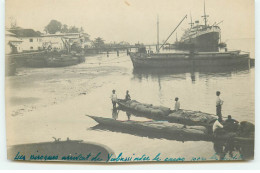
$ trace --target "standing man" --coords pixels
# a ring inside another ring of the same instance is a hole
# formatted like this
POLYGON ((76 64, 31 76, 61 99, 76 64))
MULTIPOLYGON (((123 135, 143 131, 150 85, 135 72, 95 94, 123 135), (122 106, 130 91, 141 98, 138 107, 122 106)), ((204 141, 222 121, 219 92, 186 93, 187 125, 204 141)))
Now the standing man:
POLYGON ((177 96, 175 99, 175 106, 174 110, 177 111, 180 109, 180 105, 179 98, 177 96))
POLYGON ((221 114, 222 106, 224 101, 220 99, 220 93, 221 95, 220 91, 217 91, 216 94, 217 97, 216 102, 216 115, 220 118, 222 119, 222 112, 221 114))
POLYGON ((113 105, 113 109, 117 108, 116 107, 117 95, 115 94, 115 90, 112 90, 112 93, 111 97, 110 97, 113 105))

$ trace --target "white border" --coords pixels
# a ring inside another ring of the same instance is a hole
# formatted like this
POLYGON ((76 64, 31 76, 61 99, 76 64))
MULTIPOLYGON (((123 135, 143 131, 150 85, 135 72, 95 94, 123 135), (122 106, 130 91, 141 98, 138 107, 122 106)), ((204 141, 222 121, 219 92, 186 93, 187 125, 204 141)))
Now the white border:
MULTIPOLYGON (((177 163, 167 164, 146 164, 124 165, 120 164, 104 165, 77 164, 68 164, 64 163, 62 164, 58 163, 54 164, 34 163, 28 163, 16 162, 8 161, 6 157, 6 135, 5 131, 4 98, 5 93, 4 90, 4 51, 4 34, 5 16, 4 18, 5 10, 5 0, 0 0, 0 35, 1 39, 0 44, 0 169, 30 169, 28 170, 37 169, 47 170, 50 169, 56 170, 65 169, 70 170, 75 169, 80 170, 85 169, 96 170, 94 169, 105 170, 105 169, 112 170, 117 169, 122 170, 122 169, 126 170, 129 169, 134 170, 138 169, 145 170, 155 170, 162 169, 166 170, 173 169, 181 170, 186 169, 184 170, 213 169, 217 170, 220 169, 260 169, 260 152, 259 148, 260 144, 259 131, 260 110, 259 103, 260 94, 259 90, 260 86, 260 81, 258 75, 260 73, 260 69, 256 68, 255 72, 256 76, 255 85, 256 90, 255 95, 255 105, 256 110, 255 115, 256 125, 255 156, 255 160, 250 162, 226 163, 197 163, 193 164, 189 163, 181 164, 177 163)), ((259 19, 260 15, 260 0, 255 0, 255 11, 256 19, 255 23, 256 49, 256 67, 260 66, 258 59, 260 55, 260 49, 257 49, 260 44, 259 34, 260 28, 260 23, 259 19)))

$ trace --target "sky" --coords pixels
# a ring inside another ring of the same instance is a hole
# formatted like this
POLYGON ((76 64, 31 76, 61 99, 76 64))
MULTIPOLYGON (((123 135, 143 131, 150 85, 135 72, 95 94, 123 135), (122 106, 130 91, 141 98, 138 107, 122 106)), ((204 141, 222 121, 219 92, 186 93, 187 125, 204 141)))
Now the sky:
MULTIPOLYGON (((156 43, 157 27, 156 29, 157 15, 159 16, 160 38, 160 42, 164 41, 187 13, 188 17, 180 26, 176 31, 179 39, 184 30, 189 27, 190 20, 192 15, 193 21, 198 20, 203 24, 202 16, 204 12, 204 0, 6 0, 6 27, 9 27, 12 20, 16 21, 17 25, 23 28, 31 28, 43 32, 45 26, 53 19, 60 21, 62 24, 66 24, 70 26, 74 25, 78 27, 83 27, 85 31, 89 34, 91 39, 98 37, 102 37, 107 43, 114 42, 126 41, 132 44, 139 42, 147 44, 156 43)), ((206 12, 209 16, 208 20, 210 25, 223 21, 220 25, 222 34, 221 39, 224 41, 230 39, 244 39, 249 38, 251 39, 255 37, 254 24, 254 0, 205 0, 206 8, 206 12)), ((168 42, 174 42, 176 39, 176 34, 175 32, 168 42)))

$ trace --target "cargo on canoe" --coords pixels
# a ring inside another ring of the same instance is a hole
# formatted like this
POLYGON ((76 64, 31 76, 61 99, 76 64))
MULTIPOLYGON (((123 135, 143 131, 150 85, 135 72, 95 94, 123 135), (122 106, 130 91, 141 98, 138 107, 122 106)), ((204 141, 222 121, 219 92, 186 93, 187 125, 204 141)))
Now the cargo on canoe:
POLYGON ((183 109, 176 111, 174 111, 169 108, 161 106, 154 106, 151 104, 146 104, 133 100, 126 101, 121 99, 118 99, 117 104, 119 105, 119 109, 131 113, 136 116, 144 117, 155 120, 165 121, 177 123, 181 124, 185 124, 191 126, 204 126, 208 127, 212 125, 215 121, 217 118, 217 116, 212 114, 202 112, 198 111, 184 110, 183 109))

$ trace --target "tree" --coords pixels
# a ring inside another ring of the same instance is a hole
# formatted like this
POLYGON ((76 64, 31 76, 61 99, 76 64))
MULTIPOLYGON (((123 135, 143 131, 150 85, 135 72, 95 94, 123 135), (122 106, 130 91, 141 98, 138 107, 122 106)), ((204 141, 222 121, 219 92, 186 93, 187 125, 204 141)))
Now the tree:
POLYGON ((103 48, 105 44, 103 39, 99 37, 97 38, 93 41, 93 44, 96 49, 97 48, 103 48))
POLYGON ((75 27, 76 26, 71 26, 69 29, 69 33, 79 33, 79 28, 75 27))
POLYGON ((86 33, 83 33, 83 37, 85 41, 85 42, 90 41, 90 35, 86 33))
POLYGON ((61 32, 64 33, 68 33, 69 29, 68 30, 68 25, 64 24, 61 29, 61 32))
POLYGON ((62 25, 61 22, 60 22, 56 20, 51 20, 49 24, 45 27, 44 31, 45 31, 50 34, 54 34, 59 31, 61 32, 62 25))

